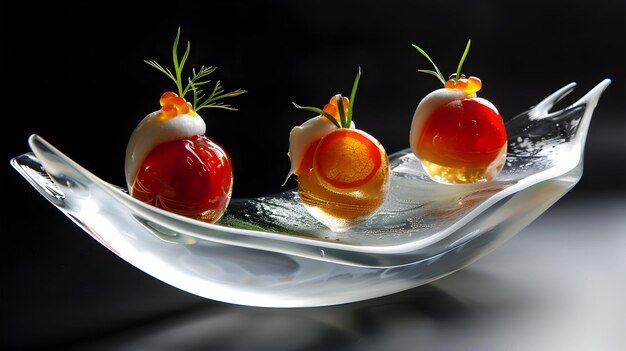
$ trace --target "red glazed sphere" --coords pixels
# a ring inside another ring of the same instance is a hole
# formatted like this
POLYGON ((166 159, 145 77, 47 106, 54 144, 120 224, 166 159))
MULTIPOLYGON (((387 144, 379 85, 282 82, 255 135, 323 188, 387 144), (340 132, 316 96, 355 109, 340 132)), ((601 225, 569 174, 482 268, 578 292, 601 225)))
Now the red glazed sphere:
POLYGON ((148 155, 142 163, 132 184, 131 195, 144 202, 169 211, 196 219, 211 223, 216 221, 223 215, 231 197, 233 181, 232 163, 230 158, 224 150, 205 136, 195 136, 190 138, 167 142, 156 146, 148 155))
POLYGON ((502 118, 495 110, 475 99, 464 99, 462 100, 455 100, 441 106, 434 111, 424 124, 417 146, 420 158, 445 167, 464 168, 480 168, 489 166, 499 155, 507 140, 507 135, 502 118))

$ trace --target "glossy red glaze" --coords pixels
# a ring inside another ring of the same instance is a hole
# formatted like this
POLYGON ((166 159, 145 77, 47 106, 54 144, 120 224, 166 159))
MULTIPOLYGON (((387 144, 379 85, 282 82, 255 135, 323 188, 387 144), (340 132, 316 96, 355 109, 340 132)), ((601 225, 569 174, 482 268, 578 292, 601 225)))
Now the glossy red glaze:
POLYGON ((224 212, 230 199, 233 181, 232 166, 230 158, 222 148, 203 135, 195 137, 168 142, 159 145, 152 150, 141 165, 132 186, 131 195, 139 200, 169 211, 208 222, 213 222, 219 219, 224 212))
POLYGON ((450 102, 436 109, 426 121, 419 137, 417 148, 420 158, 447 167, 486 167, 496 158, 507 140, 507 135, 502 118, 498 113, 488 106, 475 99, 465 99, 450 102))

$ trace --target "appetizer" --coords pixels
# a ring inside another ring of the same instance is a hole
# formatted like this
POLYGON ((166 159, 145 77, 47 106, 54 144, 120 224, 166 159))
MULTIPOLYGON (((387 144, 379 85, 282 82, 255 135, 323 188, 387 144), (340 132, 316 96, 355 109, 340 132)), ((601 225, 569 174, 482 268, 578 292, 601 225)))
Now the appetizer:
POLYGON ((435 70, 418 70, 421 72, 433 75, 438 78, 444 87, 432 92, 422 99, 413 116, 410 133, 410 145, 413 152, 420 160, 424 169, 433 180, 444 183, 471 183, 490 180, 501 171, 505 162, 507 150, 507 135, 503 121, 495 106, 486 99, 478 98, 476 94, 483 85, 479 78, 472 76, 468 78, 460 72, 470 47, 471 39, 467 44, 457 68, 456 74, 451 75, 447 81, 426 52, 417 46, 413 45, 433 66, 435 70))
POLYGON ((359 68, 349 100, 339 94, 332 97, 322 110, 314 107, 303 107, 294 103, 295 108, 319 114, 293 129, 290 134, 289 156, 291 161, 291 167, 288 177, 297 174, 299 196, 307 211, 319 221, 335 232, 345 231, 363 222, 376 212, 384 201, 388 192, 390 171, 387 153, 379 142, 369 134, 356 128, 352 119, 356 92, 361 73, 359 68))
POLYGON ((166 91, 160 98, 161 109, 151 113, 142 120, 132 134, 126 150, 125 169, 126 180, 130 195, 144 202, 175 213, 210 223, 217 221, 223 214, 230 200, 233 184, 232 163, 230 157, 221 147, 205 136, 206 124, 198 112, 203 109, 214 108, 236 110, 229 105, 224 103, 223 99, 240 95, 246 92, 240 89, 226 93, 218 80, 205 95, 202 88, 211 82, 206 78, 217 69, 203 66, 197 71, 192 70, 192 76, 183 84, 182 71, 190 51, 189 41, 181 59, 178 58, 179 27, 173 46, 173 70, 165 68, 155 61, 144 61, 148 64, 163 73, 176 84, 177 92, 166 91), (193 103, 184 99, 189 93, 193 96, 193 103))

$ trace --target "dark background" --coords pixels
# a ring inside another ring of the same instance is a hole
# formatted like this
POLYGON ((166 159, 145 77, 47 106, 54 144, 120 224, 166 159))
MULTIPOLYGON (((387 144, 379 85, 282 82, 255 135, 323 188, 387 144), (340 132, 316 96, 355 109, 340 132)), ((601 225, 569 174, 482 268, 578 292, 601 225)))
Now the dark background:
POLYGON ((208 136, 225 147, 234 161, 235 180, 234 197, 253 197, 278 192, 289 167, 287 152, 289 130, 311 116, 295 110, 290 102, 322 107, 333 93, 348 95, 358 65, 363 71, 354 118, 358 126, 380 140, 390 154, 408 146, 408 130, 414 109, 421 98, 440 85, 434 77, 418 73, 417 69, 430 69, 428 62, 409 45, 415 42, 427 51, 446 75, 454 71, 468 37, 474 41, 463 71, 481 78, 484 86, 479 95, 495 103, 506 121, 569 82, 578 82, 578 89, 562 105, 571 103, 606 77, 614 80, 597 107, 588 139, 584 179, 561 202, 582 203, 618 197, 623 203, 625 187, 625 4, 621 1, 542 1, 506 2, 496 0, 445 2, 283 2, 218 2, 147 4, 104 2, 33 4, 27 1, 2 3, 1 9, 2 147, 0 160, 3 201, 2 225, 1 348, 70 347, 200 307, 230 308, 176 290, 142 273, 102 248, 34 192, 9 165, 10 158, 28 151, 26 140, 31 133, 39 134, 83 166, 111 183, 124 185, 123 161, 127 140, 136 124, 147 114, 159 108, 158 97, 166 90, 175 90, 167 78, 141 61, 152 58, 170 67, 170 51, 177 27, 182 26, 182 39, 191 41, 192 48, 188 66, 213 65, 220 68, 213 74, 229 90, 241 87, 250 92, 232 101, 241 111, 202 110, 208 136))

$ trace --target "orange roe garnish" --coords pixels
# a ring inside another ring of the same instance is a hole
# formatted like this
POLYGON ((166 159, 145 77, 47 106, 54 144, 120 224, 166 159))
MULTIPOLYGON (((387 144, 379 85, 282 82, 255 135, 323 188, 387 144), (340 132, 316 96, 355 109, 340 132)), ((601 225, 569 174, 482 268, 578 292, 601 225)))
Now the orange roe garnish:
MULTIPOLYGON (((333 96, 328 103, 324 106, 323 111, 324 111, 328 113, 334 117, 339 121, 340 120, 340 116, 337 104, 337 99, 333 96)), ((344 97, 343 96, 342 100, 344 108, 344 112, 347 116, 349 109, 349 102, 348 98, 344 97)))
POLYGON ((178 113, 174 105, 169 104, 164 106, 163 106, 161 110, 161 114, 165 116, 163 117, 170 118, 177 117, 178 113))
POLYGON ((160 104, 161 106, 165 106, 168 102, 168 100, 174 97, 175 97, 179 96, 175 93, 170 91, 166 91, 161 97, 160 100, 160 104))
POLYGON ((450 89, 457 89, 463 91, 466 95, 470 95, 475 93, 481 89, 482 83, 480 79, 476 77, 472 76, 468 79, 462 78, 458 80, 450 79, 445 82, 445 88, 450 89))
POLYGON ((192 105, 183 98, 174 93, 170 91, 166 91, 160 98, 160 104, 162 107, 161 112, 164 118, 167 119, 175 117, 181 114, 189 114, 193 116, 196 115, 192 108, 192 105))
POLYGON ((470 76, 470 77, 468 80, 468 90, 475 92, 479 91, 482 87, 482 83, 480 79, 479 78, 474 76, 470 76))

